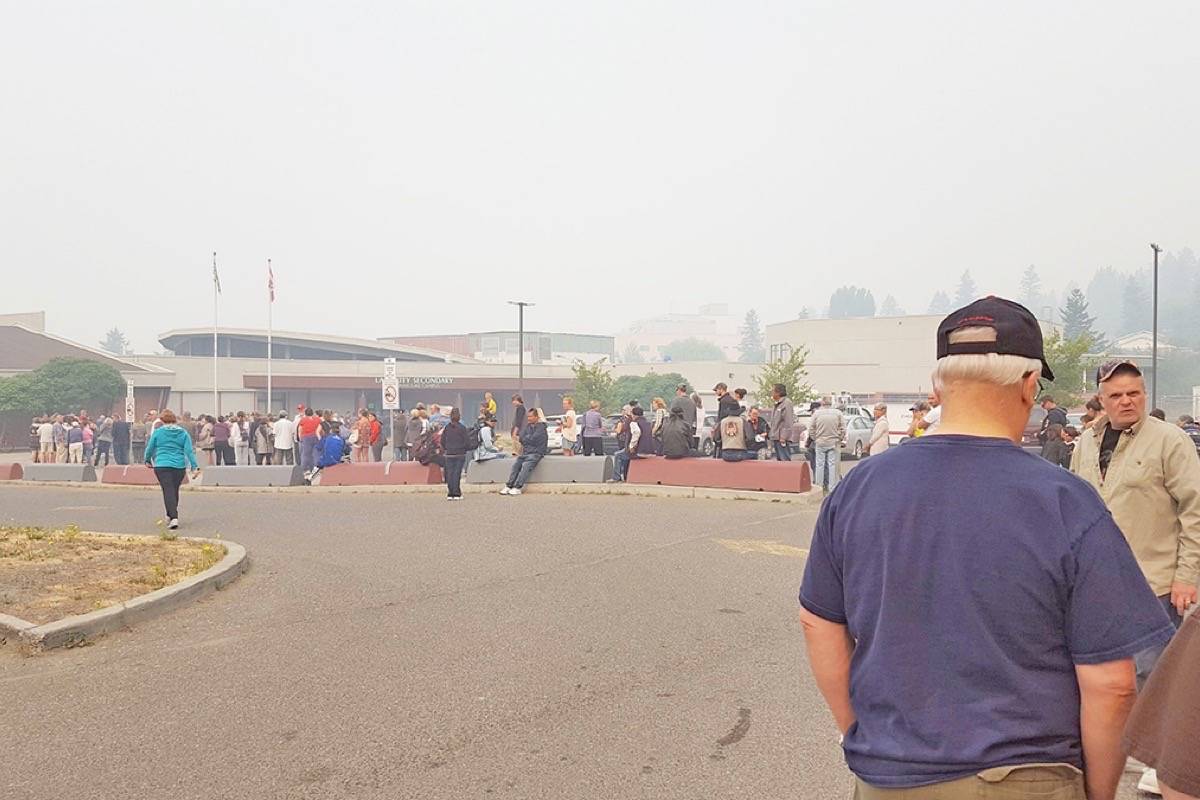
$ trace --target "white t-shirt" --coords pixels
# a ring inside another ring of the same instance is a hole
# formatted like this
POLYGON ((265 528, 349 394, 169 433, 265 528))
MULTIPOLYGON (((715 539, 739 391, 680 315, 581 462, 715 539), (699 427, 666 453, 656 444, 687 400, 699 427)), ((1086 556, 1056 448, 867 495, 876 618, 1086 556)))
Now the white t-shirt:
POLYGON ((275 422, 272 427, 275 439, 274 445, 276 449, 288 450, 293 448, 295 443, 295 423, 288 419, 284 418, 275 422))
POLYGON ((566 441, 574 443, 578 438, 579 431, 576 412, 572 409, 567 411, 564 415, 564 423, 562 429, 562 436, 566 441))
POLYGON ((54 443, 53 432, 53 423, 45 422, 39 425, 38 430, 39 443, 43 445, 51 445, 54 443))
POLYGON ((927 424, 925 431, 926 434, 934 433, 940 421, 941 415, 941 406, 939 405, 926 413, 924 419, 927 424))

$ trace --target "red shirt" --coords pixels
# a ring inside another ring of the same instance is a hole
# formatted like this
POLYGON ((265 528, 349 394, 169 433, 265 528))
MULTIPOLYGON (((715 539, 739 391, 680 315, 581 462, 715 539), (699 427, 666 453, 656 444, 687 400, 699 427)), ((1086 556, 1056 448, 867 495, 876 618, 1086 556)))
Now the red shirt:
POLYGON ((321 418, 315 415, 311 416, 305 416, 300 419, 298 426, 301 436, 311 436, 316 435, 321 426, 321 418))

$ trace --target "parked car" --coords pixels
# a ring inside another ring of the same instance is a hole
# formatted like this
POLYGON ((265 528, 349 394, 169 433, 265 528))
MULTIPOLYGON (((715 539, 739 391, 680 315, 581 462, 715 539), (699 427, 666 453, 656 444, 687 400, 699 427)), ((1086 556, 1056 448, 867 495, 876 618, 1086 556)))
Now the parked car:
POLYGON ((1085 416, 1085 412, 1069 412, 1067 415, 1068 423, 1077 429, 1082 431, 1083 427, 1083 417, 1085 416))
POLYGON ((561 415, 546 416, 548 438, 547 447, 548 451, 552 453, 563 450, 563 438, 562 434, 563 416, 561 415))
POLYGON ((1035 405, 1031 410, 1029 419, 1022 434, 1022 447, 1031 448, 1036 448, 1040 451, 1042 444, 1038 438, 1043 421, 1048 413, 1041 406, 1035 405))
POLYGON ((848 456, 859 461, 869 449, 870 438, 874 427, 874 422, 860 415, 847 416, 847 431, 842 453, 843 457, 848 456))
POLYGON ((715 445, 712 438, 712 434, 717 424, 717 419, 716 415, 705 412, 698 432, 700 453, 705 456, 712 456, 715 449, 715 445))

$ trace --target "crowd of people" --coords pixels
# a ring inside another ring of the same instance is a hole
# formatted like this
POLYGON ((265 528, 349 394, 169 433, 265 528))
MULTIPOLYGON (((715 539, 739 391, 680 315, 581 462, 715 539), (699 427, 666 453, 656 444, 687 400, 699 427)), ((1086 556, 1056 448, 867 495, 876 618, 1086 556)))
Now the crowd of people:
POLYGON ((1097 395, 1080 430, 1073 430, 1052 399, 1044 398, 1046 460, 1021 447, 1042 378, 1054 380, 1044 354, 1041 327, 1024 306, 989 297, 948 315, 938 329, 934 404, 913 410, 926 424, 905 443, 853 470, 822 504, 798 596, 811 669, 839 729, 846 761, 856 778, 855 798, 1034 798, 1114 800, 1124 769, 1141 761, 1139 789, 1175 800, 1200 797, 1200 620, 1194 612, 1200 575, 1200 468, 1190 419, 1173 425, 1146 411, 1145 381, 1135 362, 1115 360, 1096 370, 1097 395))

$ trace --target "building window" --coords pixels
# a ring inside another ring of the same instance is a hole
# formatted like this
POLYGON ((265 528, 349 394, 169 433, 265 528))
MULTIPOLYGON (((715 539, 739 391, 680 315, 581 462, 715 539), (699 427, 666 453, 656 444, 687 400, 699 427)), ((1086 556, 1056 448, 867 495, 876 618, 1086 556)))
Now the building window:
POLYGON ((504 344, 504 352, 507 354, 516 354, 518 351, 518 345, 519 337, 505 337, 504 344))
POLYGON ((481 346, 482 358, 485 360, 498 358, 500 354, 500 338, 496 336, 485 336, 481 338, 481 346))

